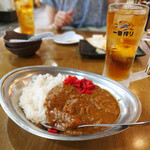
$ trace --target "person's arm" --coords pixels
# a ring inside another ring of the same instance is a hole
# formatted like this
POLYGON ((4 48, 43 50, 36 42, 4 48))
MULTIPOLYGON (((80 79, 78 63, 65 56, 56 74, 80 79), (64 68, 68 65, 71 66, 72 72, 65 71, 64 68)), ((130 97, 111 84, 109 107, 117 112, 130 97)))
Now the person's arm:
POLYGON ((54 24, 57 29, 61 29, 63 26, 68 25, 70 24, 72 20, 73 20, 71 15, 73 14, 73 10, 71 10, 67 12, 62 11, 58 11, 54 19, 54 24))
POLYGON ((48 18, 48 25, 52 28, 53 27, 54 19, 56 15, 57 11, 56 8, 54 8, 48 5, 46 5, 46 10, 48 18))
POLYGON ((68 11, 70 12, 59 11, 57 12, 56 8, 54 8, 48 5, 46 5, 46 10, 48 17, 48 24, 50 28, 53 28, 60 29, 64 26, 70 24, 70 23, 72 20, 72 19, 71 15, 73 14, 73 10, 68 11))

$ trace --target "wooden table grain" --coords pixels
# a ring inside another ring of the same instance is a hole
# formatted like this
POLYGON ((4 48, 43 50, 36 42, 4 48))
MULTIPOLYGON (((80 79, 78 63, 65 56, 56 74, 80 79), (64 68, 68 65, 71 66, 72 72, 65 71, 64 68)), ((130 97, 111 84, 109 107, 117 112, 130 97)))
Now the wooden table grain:
MULTIPOLYGON (((50 140, 39 137, 27 132, 14 123, 6 114, 0 105, 0 150, 44 150, 48 149, 53 150, 106 150, 150 150, 150 126, 138 127, 133 127, 115 135, 94 140, 82 141, 74 142, 62 141, 50 140)), ((62 45, 56 44, 51 40, 43 41, 41 46, 34 56, 27 58, 21 58, 13 54, 7 50, 4 46, 2 38, 0 40, 0 78, 2 78, 5 74, 14 69, 26 66, 43 65, 55 66, 73 68, 82 70, 87 71, 101 75, 103 70, 104 64, 104 58, 94 58, 84 57, 79 54, 78 49, 78 44, 68 45, 62 45)), ((150 77, 133 82, 130 85, 129 89, 138 96, 142 104, 142 113, 139 121, 145 121, 150 120, 150 77)), ((132 70, 134 72, 140 71, 145 69, 148 59, 148 55, 140 57, 138 57, 135 59, 132 70)), ((75 31, 85 37, 83 38, 91 37, 95 32, 79 31, 75 31)), ((142 48, 149 54, 150 49, 146 43, 142 42, 140 44, 142 48)), ((45 29, 37 30, 37 33, 48 31, 50 31, 45 29)))

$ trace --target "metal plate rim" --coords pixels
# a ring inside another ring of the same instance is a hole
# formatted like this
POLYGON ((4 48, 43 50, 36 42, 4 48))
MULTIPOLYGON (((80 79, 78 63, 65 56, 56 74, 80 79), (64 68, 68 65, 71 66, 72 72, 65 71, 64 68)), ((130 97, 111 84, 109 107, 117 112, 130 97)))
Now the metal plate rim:
POLYGON ((5 75, 3 77, 0 81, 0 102, 2 107, 8 116, 19 126, 25 130, 33 134, 44 138, 57 140, 70 141, 78 141, 94 139, 108 136, 116 134, 126 129, 120 129, 122 130, 117 129, 117 132, 114 132, 113 134, 102 136, 98 134, 85 135, 79 136, 56 136, 51 134, 50 133, 48 137, 47 134, 42 133, 41 135, 39 132, 25 126, 23 125, 25 124, 20 124, 16 118, 12 115, 5 102, 3 99, 4 98, 3 91, 3 86, 2 86, 6 79, 11 75, 12 75, 17 72, 30 69, 41 69, 43 68, 48 69, 46 68, 52 69, 56 69, 60 70, 61 69, 67 71, 67 70, 72 71, 74 71, 82 74, 87 73, 90 75, 101 78, 108 81, 109 82, 116 85, 129 93, 133 96, 135 97, 139 110, 139 111, 135 120, 133 121, 135 122, 139 119, 141 112, 141 103, 137 96, 126 88, 122 86, 114 81, 112 81, 112 80, 97 74, 85 71, 69 68, 62 67, 46 66, 27 66, 29 67, 24 67, 13 70, 9 72, 5 75))

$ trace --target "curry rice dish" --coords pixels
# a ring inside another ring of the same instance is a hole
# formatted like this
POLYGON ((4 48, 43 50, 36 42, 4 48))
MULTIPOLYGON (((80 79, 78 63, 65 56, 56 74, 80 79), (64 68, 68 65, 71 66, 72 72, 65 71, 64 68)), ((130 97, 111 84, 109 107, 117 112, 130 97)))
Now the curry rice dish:
MULTIPOLYGON (((43 100, 43 105, 45 109, 45 114, 46 118, 45 120, 46 124, 58 129, 59 130, 63 130, 62 134, 77 135, 85 134, 89 134, 102 131, 108 128, 104 127, 91 127, 81 128, 77 129, 76 127, 80 125, 87 124, 107 124, 114 123, 118 118, 120 113, 120 109, 118 103, 111 93, 93 84, 92 81, 86 79, 83 81, 84 83, 76 78, 75 84, 72 84, 72 81, 69 83, 62 82, 52 88, 48 93, 44 101, 43 100), (84 85, 85 89, 82 89, 84 85), (93 86, 94 88, 91 87, 93 86), (84 92, 87 91, 89 92, 84 92)), ((69 80, 71 79, 72 78, 71 76, 69 80)))

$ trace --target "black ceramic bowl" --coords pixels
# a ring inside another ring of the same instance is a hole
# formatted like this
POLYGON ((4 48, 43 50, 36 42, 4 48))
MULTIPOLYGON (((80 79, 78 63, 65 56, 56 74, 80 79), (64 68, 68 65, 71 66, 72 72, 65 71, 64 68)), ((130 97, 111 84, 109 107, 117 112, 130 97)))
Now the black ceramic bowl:
POLYGON ((36 45, 41 44, 41 40, 34 41, 24 42, 13 42, 15 43, 8 41, 11 39, 18 39, 27 40, 31 37, 34 35, 31 35, 25 34, 14 32, 16 31, 5 31, 5 34, 3 38, 4 43, 9 47, 14 48, 21 48, 33 45, 36 45))
POLYGON ((14 54, 18 55, 20 57, 29 57, 35 54, 35 53, 40 47, 41 43, 42 42, 38 43, 35 45, 31 45, 19 48, 15 48, 9 47, 6 43, 5 46, 8 50, 14 54))

